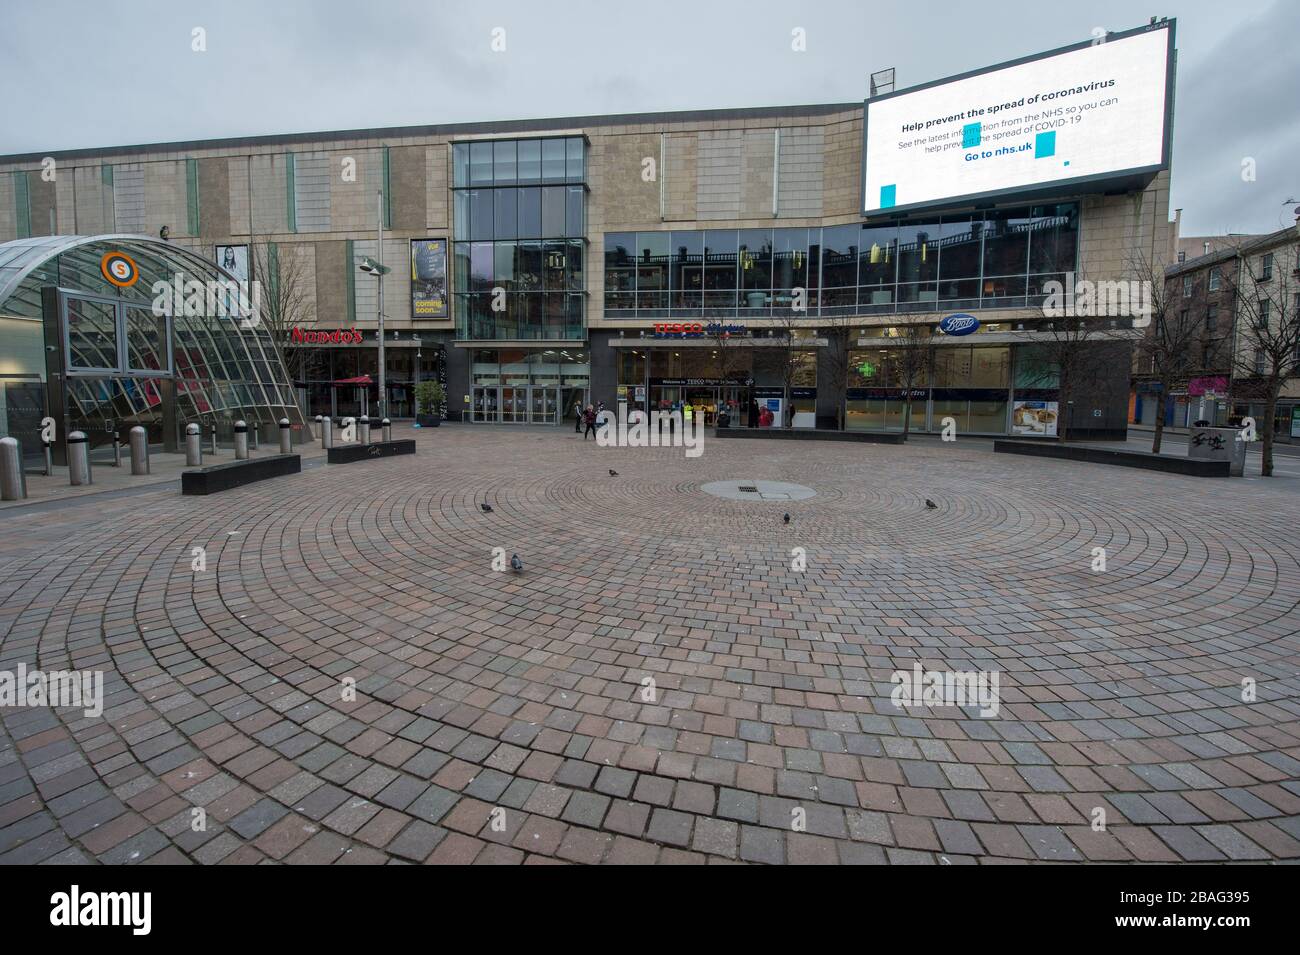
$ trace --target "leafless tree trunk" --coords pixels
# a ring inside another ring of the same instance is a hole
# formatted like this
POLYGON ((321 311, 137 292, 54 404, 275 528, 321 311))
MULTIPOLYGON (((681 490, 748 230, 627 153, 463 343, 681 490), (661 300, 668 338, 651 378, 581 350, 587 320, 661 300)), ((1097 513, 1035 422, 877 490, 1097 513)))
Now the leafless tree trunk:
POLYGON ((305 352, 295 347, 291 339, 292 329, 297 326, 313 324, 315 317, 311 299, 308 293, 310 277, 297 249, 286 248, 268 240, 251 244, 252 279, 259 283, 261 303, 260 322, 267 330, 287 370, 295 374, 291 360, 297 360, 296 374, 300 379, 304 372, 305 352))
POLYGON ((1267 245, 1248 244, 1238 248, 1239 263, 1235 291, 1236 309, 1235 322, 1236 344, 1234 352, 1234 395, 1263 398, 1266 420, 1255 425, 1262 441, 1261 476, 1273 477, 1274 420, 1281 391, 1287 381, 1300 375, 1300 249, 1291 230, 1289 240, 1267 245))
POLYGON ((1162 262, 1140 253, 1130 259, 1130 270, 1148 295, 1149 323, 1136 347, 1137 358, 1141 366, 1149 368, 1159 386, 1160 410, 1157 414, 1151 453, 1160 453, 1165 425, 1164 409, 1173 386, 1185 382, 1189 373, 1197 364, 1196 349, 1200 341, 1201 316, 1192 314, 1192 310, 1172 305, 1162 262))
MULTIPOLYGON (((777 317, 782 353, 781 370, 783 388, 782 417, 790 420, 791 392, 794 378, 798 367, 799 359, 796 347, 798 340, 796 333, 798 317, 793 313, 777 317)), ((785 420, 776 422, 777 427, 785 427, 785 420)))
POLYGON ((891 351, 891 355, 895 356, 897 376, 904 389, 904 422, 903 437, 905 442, 909 436, 913 404, 913 390, 926 379, 933 362, 933 347, 929 325, 921 323, 909 323, 901 326, 897 344, 891 351))
MULTIPOLYGON (((838 317, 831 320, 829 325, 822 327, 828 342, 826 367, 827 375, 825 386, 835 398, 837 429, 842 431, 845 427, 845 409, 851 357, 853 324, 851 319, 838 317)), ((822 383, 819 379, 818 387, 821 394, 822 383)))
POLYGON ((1045 321, 1038 325, 1043 337, 1036 343, 1041 362, 1037 370, 1031 368, 1029 377, 1038 377, 1046 388, 1054 376, 1058 393, 1057 441, 1063 443, 1068 440, 1073 427, 1072 414, 1077 398, 1091 390, 1100 391, 1119 360, 1125 361, 1125 370, 1132 370, 1132 343, 1142 337, 1146 318, 1131 301, 1127 282, 1123 283, 1123 296, 1112 295, 1105 287, 1121 285, 1115 282, 1093 282, 1085 278, 1077 281, 1075 292, 1066 291, 1060 296, 1049 295, 1043 306, 1045 321))

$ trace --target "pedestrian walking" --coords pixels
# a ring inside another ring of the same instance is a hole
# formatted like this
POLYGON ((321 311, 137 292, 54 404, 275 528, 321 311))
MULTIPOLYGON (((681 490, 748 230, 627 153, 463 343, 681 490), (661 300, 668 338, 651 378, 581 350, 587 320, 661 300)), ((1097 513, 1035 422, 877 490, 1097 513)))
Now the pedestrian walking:
POLYGON ((585 441, 588 435, 595 437, 597 414, 596 410, 592 405, 588 405, 584 413, 583 418, 586 429, 583 435, 585 441))

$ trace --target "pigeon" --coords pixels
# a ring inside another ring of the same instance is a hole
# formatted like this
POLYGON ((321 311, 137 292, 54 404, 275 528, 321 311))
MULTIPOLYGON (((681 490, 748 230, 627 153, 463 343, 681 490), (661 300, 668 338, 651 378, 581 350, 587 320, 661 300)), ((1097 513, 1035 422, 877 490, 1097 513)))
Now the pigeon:
POLYGON ((611 477, 615 477, 618 476, 618 472, 610 468, 608 473, 611 477))
POLYGON ((512 555, 511 560, 511 568, 517 573, 521 572, 523 568, 523 564, 517 553, 512 555))
POLYGON ((785 513, 783 517, 783 521, 785 524, 789 524, 791 519, 789 513, 785 513))
POLYGON ((485 513, 490 513, 494 510, 489 504, 485 503, 481 503, 480 506, 481 510, 485 513))
POLYGON ((931 500, 927 498, 925 502, 927 509, 937 509, 938 505, 931 500))

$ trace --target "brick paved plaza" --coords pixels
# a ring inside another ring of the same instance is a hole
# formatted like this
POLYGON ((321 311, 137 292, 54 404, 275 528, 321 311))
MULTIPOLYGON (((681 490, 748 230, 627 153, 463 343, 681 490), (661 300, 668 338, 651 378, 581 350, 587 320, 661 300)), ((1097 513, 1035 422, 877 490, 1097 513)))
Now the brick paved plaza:
POLYGON ((107 707, 101 719, 70 709, 0 709, 0 862, 756 862, 760 863, 1209 862, 1300 859, 1300 575, 1295 496, 1263 481, 1197 479, 989 453, 988 446, 918 442, 898 447, 821 442, 709 441, 697 460, 672 449, 597 449, 566 430, 451 427, 419 433, 418 456, 325 467, 206 498, 182 498, 174 488, 112 493, 0 513, 0 668, 103 669, 107 707), (920 662, 927 669, 998 672, 1001 710, 989 719, 969 707, 895 708, 890 675, 920 662), (702 484, 728 480, 794 482, 817 492, 805 500, 750 503, 704 494, 702 484), (524 559, 523 574, 492 571, 495 547, 524 559), (193 547, 207 548, 206 571, 191 570, 193 547), (792 570, 792 548, 806 549, 807 570, 792 570), (1106 571, 1093 571, 1095 547, 1106 548, 1106 571), (1255 680, 1257 702, 1242 702, 1245 679, 1255 680))

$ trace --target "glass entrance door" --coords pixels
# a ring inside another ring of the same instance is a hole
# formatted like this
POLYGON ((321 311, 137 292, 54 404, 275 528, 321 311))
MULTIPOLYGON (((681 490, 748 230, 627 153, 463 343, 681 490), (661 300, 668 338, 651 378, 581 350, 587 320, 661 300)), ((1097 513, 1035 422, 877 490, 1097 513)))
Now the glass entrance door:
POLYGON ((472 420, 476 422, 498 422, 500 418, 500 401, 499 388, 495 386, 474 386, 472 400, 472 420))
POLYGON ((525 424, 554 424, 561 418, 560 388, 553 386, 517 386, 474 386, 472 397, 472 421, 479 422, 525 424))
POLYGON ((556 424, 559 407, 559 399, 558 388, 549 386, 531 386, 529 404, 531 424, 556 424))
POLYGON ((527 423, 527 387, 501 387, 501 416, 500 420, 504 423, 527 423))

